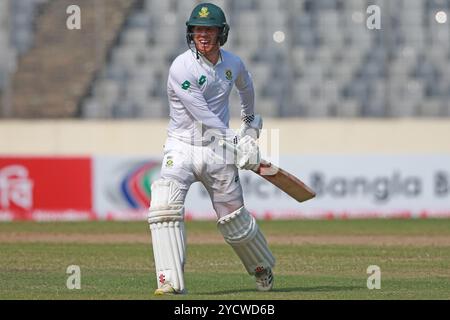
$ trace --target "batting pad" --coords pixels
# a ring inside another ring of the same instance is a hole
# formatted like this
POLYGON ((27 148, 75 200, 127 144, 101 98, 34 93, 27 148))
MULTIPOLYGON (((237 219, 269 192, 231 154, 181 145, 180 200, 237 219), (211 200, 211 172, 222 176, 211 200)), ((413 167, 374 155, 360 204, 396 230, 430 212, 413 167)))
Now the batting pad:
POLYGON ((153 248, 155 263, 158 288, 161 288, 163 284, 170 283, 176 291, 183 292, 185 288, 184 281, 185 244, 184 233, 184 222, 174 221, 175 222, 152 223, 150 226, 152 237, 153 248))
POLYGON ((165 283, 170 283, 175 290, 180 293, 185 290, 184 279, 185 247, 184 212, 184 207, 181 201, 177 201, 178 188, 176 182, 158 180, 152 186, 152 204, 149 211, 148 221, 150 226, 158 287, 161 288, 165 283))
POLYGON ((247 271, 250 275, 254 275, 256 271, 269 268, 273 268, 275 264, 275 259, 268 247, 267 242, 259 228, 255 219, 243 206, 241 208, 223 217, 218 220, 218 228, 224 237, 225 241, 232 247, 243 263, 247 271))

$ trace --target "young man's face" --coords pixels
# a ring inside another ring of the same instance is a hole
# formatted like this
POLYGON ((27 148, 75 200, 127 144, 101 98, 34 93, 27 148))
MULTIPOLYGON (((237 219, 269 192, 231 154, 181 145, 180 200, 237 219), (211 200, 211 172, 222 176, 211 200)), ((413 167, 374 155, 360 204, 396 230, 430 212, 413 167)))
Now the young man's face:
POLYGON ((201 54, 206 55, 213 53, 219 50, 220 46, 218 39, 219 29, 218 27, 198 26, 194 26, 192 30, 194 34, 193 37, 195 45, 197 49, 201 54))

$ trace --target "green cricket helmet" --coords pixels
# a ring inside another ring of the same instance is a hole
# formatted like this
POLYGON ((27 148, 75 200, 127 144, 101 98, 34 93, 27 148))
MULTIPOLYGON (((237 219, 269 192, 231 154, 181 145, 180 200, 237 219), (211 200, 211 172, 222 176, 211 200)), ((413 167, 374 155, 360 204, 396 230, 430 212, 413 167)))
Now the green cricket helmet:
POLYGON ((222 46, 226 43, 228 36, 229 29, 229 25, 227 24, 225 15, 221 8, 216 5, 209 3, 201 3, 194 8, 192 12, 188 21, 186 22, 187 30, 186 38, 188 43, 189 44, 193 42, 192 27, 197 26, 202 26, 219 27, 220 29, 218 39, 221 46, 222 46))

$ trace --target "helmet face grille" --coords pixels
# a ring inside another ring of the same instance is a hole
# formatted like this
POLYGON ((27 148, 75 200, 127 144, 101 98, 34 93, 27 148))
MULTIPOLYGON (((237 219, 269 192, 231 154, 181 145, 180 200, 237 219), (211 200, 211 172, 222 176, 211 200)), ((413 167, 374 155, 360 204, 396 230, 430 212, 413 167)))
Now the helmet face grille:
POLYGON ((209 3, 201 3, 194 8, 191 14, 189 20, 186 22, 187 30, 186 38, 189 45, 193 41, 192 34, 192 26, 206 26, 217 27, 221 28, 219 35, 219 42, 221 46, 225 44, 228 37, 229 27, 226 21, 225 15, 221 8, 213 4, 209 3))
MULTIPOLYGON (((218 38, 220 46, 222 46, 227 42, 229 29, 228 25, 225 25, 219 32, 218 38)), ((188 43, 188 45, 194 42, 192 29, 193 26, 188 26, 187 28, 186 35, 186 39, 188 43)))

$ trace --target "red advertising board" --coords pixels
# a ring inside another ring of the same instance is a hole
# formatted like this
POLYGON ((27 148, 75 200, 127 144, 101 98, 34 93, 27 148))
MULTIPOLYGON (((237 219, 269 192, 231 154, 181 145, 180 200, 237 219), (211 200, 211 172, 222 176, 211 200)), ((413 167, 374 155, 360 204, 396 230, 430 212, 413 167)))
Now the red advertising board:
POLYGON ((91 219, 95 218, 92 208, 92 188, 91 157, 0 157, 0 220, 68 220, 91 219))

